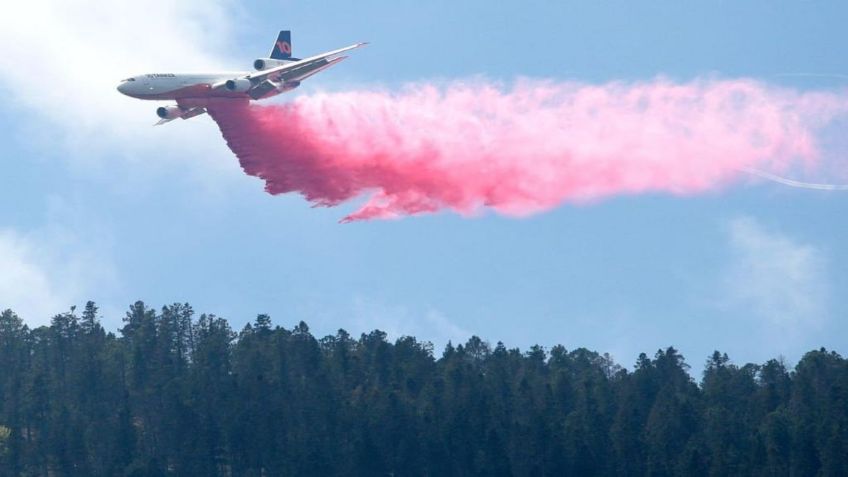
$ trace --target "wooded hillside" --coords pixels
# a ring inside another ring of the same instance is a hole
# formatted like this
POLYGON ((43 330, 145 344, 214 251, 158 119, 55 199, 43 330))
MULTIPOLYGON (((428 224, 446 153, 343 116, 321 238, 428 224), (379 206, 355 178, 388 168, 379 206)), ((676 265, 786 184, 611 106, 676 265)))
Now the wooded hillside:
POLYGON ((431 345, 408 336, 389 343, 380 330, 354 338, 343 331, 317 340, 303 321, 292 329, 274 326, 265 314, 237 333, 216 315, 195 316, 189 305, 175 304, 156 311, 139 302, 131 306, 118 335, 106 332, 98 322, 96 306, 90 302, 78 316, 74 311, 53 317, 51 326, 29 329, 11 310, 0 314, 0 475, 65 476, 159 475, 231 476, 339 475, 450 476, 667 475, 848 476, 848 361, 824 349, 807 353, 792 370, 779 361, 738 366, 718 351, 708 358, 700 383, 690 378, 684 358, 673 347, 637 357, 634 366, 620 367, 605 355, 585 349, 533 347, 524 352, 474 337, 435 356, 431 345))

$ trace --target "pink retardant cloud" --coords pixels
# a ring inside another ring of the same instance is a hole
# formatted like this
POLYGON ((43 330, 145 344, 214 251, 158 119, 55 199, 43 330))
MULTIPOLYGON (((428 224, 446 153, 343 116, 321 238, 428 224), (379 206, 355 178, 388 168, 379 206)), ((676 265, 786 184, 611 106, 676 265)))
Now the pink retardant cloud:
POLYGON ((487 208, 509 215, 524 215, 547 210, 565 202, 585 202, 623 194, 649 193, 694 194, 730 184, 747 168, 780 172, 798 161, 811 162, 817 158, 816 129, 847 108, 843 96, 829 93, 802 93, 749 80, 705 80, 681 84, 660 80, 644 83, 589 84, 522 81, 508 91, 487 83, 457 83, 442 87, 423 85, 409 87, 398 93, 358 91, 304 96, 289 104, 265 106, 225 101, 208 108, 246 173, 263 179, 270 194, 297 192, 315 204, 332 206, 366 193, 368 201, 344 221, 396 217, 450 209, 466 216, 487 208))

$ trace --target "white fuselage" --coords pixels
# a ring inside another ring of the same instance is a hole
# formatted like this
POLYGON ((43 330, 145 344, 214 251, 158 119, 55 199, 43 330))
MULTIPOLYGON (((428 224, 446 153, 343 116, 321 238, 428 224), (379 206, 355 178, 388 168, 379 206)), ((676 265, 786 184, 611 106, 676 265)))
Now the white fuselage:
POLYGON ((187 74, 161 73, 140 75, 123 80, 118 87, 118 91, 125 95, 140 99, 153 100, 182 100, 218 97, 233 98, 248 98, 247 92, 234 92, 223 87, 223 83, 230 79, 244 77, 249 72, 222 72, 220 73, 191 73, 187 74))

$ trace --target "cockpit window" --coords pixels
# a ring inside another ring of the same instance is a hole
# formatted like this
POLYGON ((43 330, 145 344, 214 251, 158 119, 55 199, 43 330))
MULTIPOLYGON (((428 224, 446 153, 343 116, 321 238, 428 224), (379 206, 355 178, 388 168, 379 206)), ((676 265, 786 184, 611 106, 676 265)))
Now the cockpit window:
POLYGON ((135 78, 129 78, 125 79, 120 82, 124 83, 122 82, 128 82, 135 81, 135 78))

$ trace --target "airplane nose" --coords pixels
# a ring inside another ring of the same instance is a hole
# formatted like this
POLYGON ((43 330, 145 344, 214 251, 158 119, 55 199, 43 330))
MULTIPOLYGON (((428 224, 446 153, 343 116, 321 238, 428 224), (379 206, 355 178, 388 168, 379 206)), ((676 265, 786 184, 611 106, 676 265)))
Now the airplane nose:
POLYGON ((117 86, 117 90, 121 93, 123 94, 127 94, 127 85, 126 83, 122 83, 117 86))

